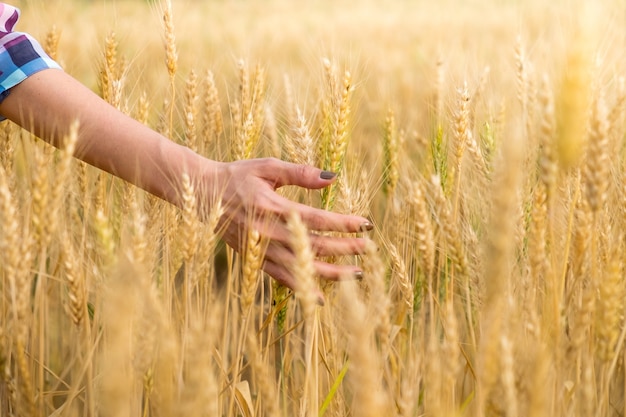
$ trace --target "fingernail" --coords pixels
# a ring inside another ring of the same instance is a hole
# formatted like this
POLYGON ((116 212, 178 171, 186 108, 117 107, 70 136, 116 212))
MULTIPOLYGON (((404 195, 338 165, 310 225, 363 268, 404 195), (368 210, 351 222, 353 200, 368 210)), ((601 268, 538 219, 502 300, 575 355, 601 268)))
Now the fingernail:
POLYGON ((326 180, 330 180, 335 178, 337 174, 333 172, 327 171, 322 171, 320 175, 320 178, 326 180))
POLYGON ((374 225, 369 221, 368 221, 361 223, 360 228, 360 229, 362 232, 371 231, 374 227, 374 225))
POLYGON ((355 279, 360 280, 364 279, 363 278, 363 271, 355 271, 353 274, 355 279))

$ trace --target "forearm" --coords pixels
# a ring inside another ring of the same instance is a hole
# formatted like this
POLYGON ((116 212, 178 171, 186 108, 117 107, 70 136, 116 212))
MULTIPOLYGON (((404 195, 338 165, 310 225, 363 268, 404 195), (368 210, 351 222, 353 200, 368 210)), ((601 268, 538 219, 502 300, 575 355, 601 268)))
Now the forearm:
POLYGON ((120 112, 63 71, 52 69, 36 73, 13 88, 10 94, 0 105, 0 114, 29 130, 39 137, 58 146, 74 120, 79 121, 79 132, 75 156, 88 163, 113 174, 175 204, 179 199, 178 185, 184 171, 193 176, 208 168, 206 164, 214 163, 171 141, 151 129, 120 112))

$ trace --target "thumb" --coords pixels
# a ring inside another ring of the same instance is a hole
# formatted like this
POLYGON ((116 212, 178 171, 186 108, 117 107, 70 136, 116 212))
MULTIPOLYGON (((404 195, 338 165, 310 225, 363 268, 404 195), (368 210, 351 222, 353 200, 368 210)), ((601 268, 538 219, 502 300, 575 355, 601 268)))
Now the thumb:
POLYGON ((315 167, 290 163, 282 161, 280 166, 276 167, 272 175, 276 189, 285 185, 294 185, 309 189, 319 189, 329 185, 336 179, 336 173, 325 171, 315 167))

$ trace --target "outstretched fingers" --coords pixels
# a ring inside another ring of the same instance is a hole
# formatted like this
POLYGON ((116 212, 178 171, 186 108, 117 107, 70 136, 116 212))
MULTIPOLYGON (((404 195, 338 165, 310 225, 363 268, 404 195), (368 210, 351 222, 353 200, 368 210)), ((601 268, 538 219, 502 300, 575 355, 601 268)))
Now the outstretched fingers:
POLYGON ((277 211, 276 215, 283 220, 287 220, 289 213, 294 211, 299 213, 301 219, 310 230, 347 233, 356 233, 369 231, 373 229, 373 224, 366 218, 359 216, 342 214, 328 211, 292 201, 282 196, 276 195, 274 205, 277 211))
MULTIPOLYGON (((267 273, 271 275, 280 282, 292 289, 296 289, 297 283, 293 277, 293 272, 291 268, 295 261, 295 256, 292 251, 281 245, 275 244, 270 244, 267 248, 265 255, 265 264, 263 268, 267 273), (279 273, 278 277, 275 273, 279 273)), ((313 264, 316 275, 323 279, 334 281, 338 281, 347 278, 361 279, 362 275, 362 271, 358 266, 352 265, 344 265, 327 263, 321 260, 315 260, 313 264)))
POLYGON ((321 232, 362 233, 371 230, 374 226, 366 219, 359 216, 344 215, 317 209, 312 209, 308 206, 294 202, 279 196, 275 197, 281 200, 274 201, 269 209, 267 205, 265 210, 258 210, 247 222, 246 228, 252 227, 267 239, 288 246, 291 235, 285 223, 291 210, 298 211, 303 222, 311 232, 310 237, 312 246, 317 255, 322 256, 357 254, 363 253, 365 239, 355 236, 325 236, 321 232))
POLYGON ((364 238, 324 236, 312 234, 310 236, 312 251, 318 256, 331 256, 354 255, 364 254, 367 239, 364 238))

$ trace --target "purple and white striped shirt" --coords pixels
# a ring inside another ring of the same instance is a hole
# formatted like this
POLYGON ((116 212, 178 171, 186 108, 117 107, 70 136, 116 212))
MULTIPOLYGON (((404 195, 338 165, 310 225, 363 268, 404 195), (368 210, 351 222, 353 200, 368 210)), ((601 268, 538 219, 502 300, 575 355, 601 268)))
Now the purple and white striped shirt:
POLYGON ((18 8, 0 2, 0 101, 8 95, 10 89, 31 75, 37 72, 45 69, 54 68, 60 69, 59 65, 47 55, 39 43, 33 37, 26 33, 13 31, 16 24, 19 19, 20 13, 18 8))

